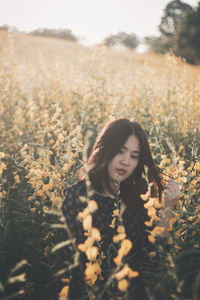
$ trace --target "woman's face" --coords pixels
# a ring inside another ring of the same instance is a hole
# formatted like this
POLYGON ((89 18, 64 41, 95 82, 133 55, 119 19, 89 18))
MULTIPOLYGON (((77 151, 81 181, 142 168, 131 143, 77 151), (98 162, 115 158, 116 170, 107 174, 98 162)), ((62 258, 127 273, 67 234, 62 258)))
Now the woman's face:
POLYGON ((114 183, 122 181, 128 178, 133 172, 137 166, 139 162, 140 152, 140 144, 138 138, 134 135, 130 135, 129 137, 122 148, 121 148, 119 152, 112 160, 108 165, 108 174, 110 181, 111 185, 114 183))

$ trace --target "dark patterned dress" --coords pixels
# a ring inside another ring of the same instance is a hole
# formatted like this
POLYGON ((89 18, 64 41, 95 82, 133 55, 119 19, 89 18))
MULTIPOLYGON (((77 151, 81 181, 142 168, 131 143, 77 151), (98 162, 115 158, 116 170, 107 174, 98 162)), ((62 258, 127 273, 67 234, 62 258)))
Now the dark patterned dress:
MULTIPOLYGON (((140 210, 133 212, 129 209, 126 209, 123 215, 123 223, 128 239, 132 240, 133 247, 127 256, 125 256, 123 261, 128 264, 134 270, 139 271, 140 275, 138 278, 131 279, 128 292, 129 294, 129 299, 144 300, 146 299, 142 277, 142 270, 144 262, 148 260, 148 252, 152 250, 152 246, 148 241, 146 229, 147 229, 144 223, 148 218, 146 209, 142 207, 140 210)), ((112 259, 117 256, 119 245, 112 243, 113 237, 116 233, 116 228, 112 228, 109 226, 113 219, 113 210, 118 208, 119 204, 117 199, 106 196, 104 196, 94 193, 91 199, 95 200, 99 209, 92 214, 93 220, 92 226, 98 228, 101 235, 100 250, 106 258, 102 262, 102 275, 104 279, 98 282, 99 286, 104 286, 110 272, 116 267, 112 259)), ((69 228, 74 237, 77 245, 84 242, 86 239, 81 221, 77 217, 79 212, 85 208, 87 204, 80 201, 79 196, 86 196, 86 186, 84 181, 79 181, 63 191, 65 196, 63 201, 62 210, 69 228)), ((70 299, 88 299, 86 295, 87 293, 83 274, 87 260, 85 254, 81 253, 82 268, 78 267, 71 270, 70 277, 70 286, 69 295, 70 299)), ((72 246, 66 246, 63 251, 63 255, 64 265, 72 265, 74 252, 72 246)), ((116 285, 111 285, 108 290, 104 295, 102 299, 110 299, 109 294, 113 296, 113 289, 117 291, 116 285)), ((68 238, 63 230, 62 240, 68 238)))

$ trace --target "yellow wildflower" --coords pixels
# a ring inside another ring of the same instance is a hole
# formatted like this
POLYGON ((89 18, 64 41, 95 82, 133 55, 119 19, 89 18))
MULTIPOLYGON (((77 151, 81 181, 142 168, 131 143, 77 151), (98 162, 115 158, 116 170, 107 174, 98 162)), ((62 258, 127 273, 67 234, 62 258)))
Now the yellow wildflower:
POLYGON ((100 241, 101 239, 100 231, 96 228, 93 227, 91 230, 91 236, 93 240, 94 238, 94 241, 100 241))
POLYGON ((91 215, 87 215, 83 220, 83 227, 85 231, 87 231, 91 230, 92 226, 92 216, 91 215))
POLYGON ((86 207, 81 213, 80 211, 78 215, 80 219, 84 219, 88 214, 89 216, 90 211, 88 207, 86 207))
POLYGON ((5 153, 4 152, 0 152, 0 159, 4 158, 5 157, 5 153))
POLYGON ((119 209, 115 209, 113 212, 112 216, 114 217, 119 215, 119 209))
POLYGON ((116 243, 126 238, 126 234, 125 233, 121 233, 119 234, 114 236, 113 238, 113 242, 116 243))
POLYGON ((88 248, 92 246, 94 242, 93 238, 89 236, 85 241, 84 243, 78 245, 78 249, 82 251, 83 252, 85 252, 88 248))
POLYGON ((116 218, 113 218, 111 224, 110 223, 109 227, 114 228, 115 226, 116 218))
POLYGON ((69 287, 67 284, 66 287, 65 285, 59 293, 60 298, 61 297, 66 296, 64 297, 68 297, 69 287))
POLYGON ((154 227, 154 228, 151 233, 153 236, 160 235, 162 232, 163 234, 164 228, 165 227, 161 227, 158 226, 154 227))
POLYGON ((152 217, 156 215, 156 209, 154 207, 150 207, 148 210, 148 214, 151 218, 152 217))
POLYGON ((86 282, 87 280, 88 285, 93 286, 96 281, 98 277, 101 273, 101 269, 98 263, 96 261, 95 263, 87 262, 86 264, 86 268, 84 272, 86 277, 86 282))
POLYGON ((97 247, 93 246, 91 247, 89 247, 85 252, 86 255, 88 260, 92 260, 92 261, 96 260, 97 254, 98 256, 98 251, 97 247))
POLYGON ((119 227, 118 225, 117 232, 120 233, 125 233, 125 229, 124 226, 120 225, 119 227))
POLYGON ((147 209, 151 208, 154 204, 155 202, 155 198, 149 198, 148 203, 147 201, 144 205, 144 207, 147 209))
POLYGON ((98 206, 96 202, 97 201, 91 200, 88 202, 88 206, 90 213, 92 213, 98 209, 98 206))
POLYGON ((149 190, 144 194, 140 194, 140 196, 142 199, 142 200, 146 201, 150 196, 150 191, 149 190))
POLYGON ((155 237, 151 236, 153 235, 148 235, 148 238, 151 243, 155 243, 156 240, 155 237))
POLYGON ((125 265, 120 271, 115 274, 116 279, 119 280, 120 280, 126 276, 128 276, 130 278, 134 278, 138 276, 140 274, 136 271, 134 271, 127 265, 125 265))
POLYGON ((123 292, 125 292, 127 290, 128 286, 128 281, 125 279, 123 279, 119 281, 118 284, 118 289, 123 292))
POLYGON ((126 239, 122 240, 120 248, 118 251, 118 253, 117 257, 116 257, 112 260, 114 261, 116 265, 120 265, 124 256, 128 254, 128 253, 132 247, 132 242, 130 240, 126 239))

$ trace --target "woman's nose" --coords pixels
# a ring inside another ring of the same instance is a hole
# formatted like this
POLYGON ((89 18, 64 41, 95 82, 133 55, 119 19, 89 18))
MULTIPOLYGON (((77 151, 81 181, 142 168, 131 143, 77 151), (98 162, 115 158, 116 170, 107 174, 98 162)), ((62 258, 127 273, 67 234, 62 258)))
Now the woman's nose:
POLYGON ((130 161, 130 159, 128 155, 124 155, 121 160, 121 163, 125 165, 129 165, 130 161))

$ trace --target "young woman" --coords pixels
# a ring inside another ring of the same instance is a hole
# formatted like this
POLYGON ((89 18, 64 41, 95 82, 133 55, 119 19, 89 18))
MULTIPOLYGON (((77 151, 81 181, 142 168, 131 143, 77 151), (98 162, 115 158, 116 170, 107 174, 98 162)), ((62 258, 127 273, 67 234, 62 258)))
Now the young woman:
MULTIPOLYGON (((91 199, 95 200, 98 206, 98 210, 93 213, 93 227, 98 228, 101 235, 101 240, 98 245, 99 251, 106 259, 102 261, 102 290, 109 275, 115 266, 113 259, 117 253, 117 247, 113 247, 113 236, 116 235, 116 228, 110 225, 113 219, 113 211, 119 207, 119 201, 125 204, 125 209, 122 216, 123 224, 128 239, 132 241, 133 248, 124 259, 133 270, 137 270, 140 274, 140 276, 131 280, 128 291, 130 299, 144 300, 146 296, 143 285, 142 276, 144 262, 148 259, 148 252, 152 250, 152 245, 148 239, 147 228, 144 222, 149 220, 147 211, 144 207, 144 203, 140 195, 146 193, 148 188, 147 181, 143 176, 146 165, 148 170, 147 176, 148 181, 152 183, 151 188, 151 196, 161 198, 163 191, 165 194, 165 200, 162 204, 165 212, 161 218, 160 223, 164 228, 163 237, 167 235, 167 228, 170 217, 170 211, 176 203, 180 192, 178 184, 174 181, 170 180, 168 182, 164 181, 162 174, 156 166, 153 160, 147 139, 143 129, 137 122, 133 122, 127 119, 118 119, 109 123, 101 132, 97 138, 86 166, 84 166, 79 173, 79 180, 70 187, 65 190, 65 196, 62 207, 62 210, 69 228, 76 241, 76 245, 83 243, 86 238, 84 232, 81 220, 77 218, 78 214, 86 207, 86 203, 82 202, 79 197, 82 196, 87 196, 86 187, 86 179, 89 178, 93 192, 91 199)), ((84 295, 84 280, 82 280, 80 275, 81 269, 75 267, 70 276, 71 283, 69 297, 71 299, 81 299, 84 295)), ((74 254, 71 250, 70 246, 65 249, 65 262, 71 263, 70 257, 74 254)), ((87 260, 83 253, 81 257, 83 269, 87 260)), ((107 291, 102 299, 109 299, 109 292, 107 291)), ((112 285, 108 288, 112 289, 112 285)))

